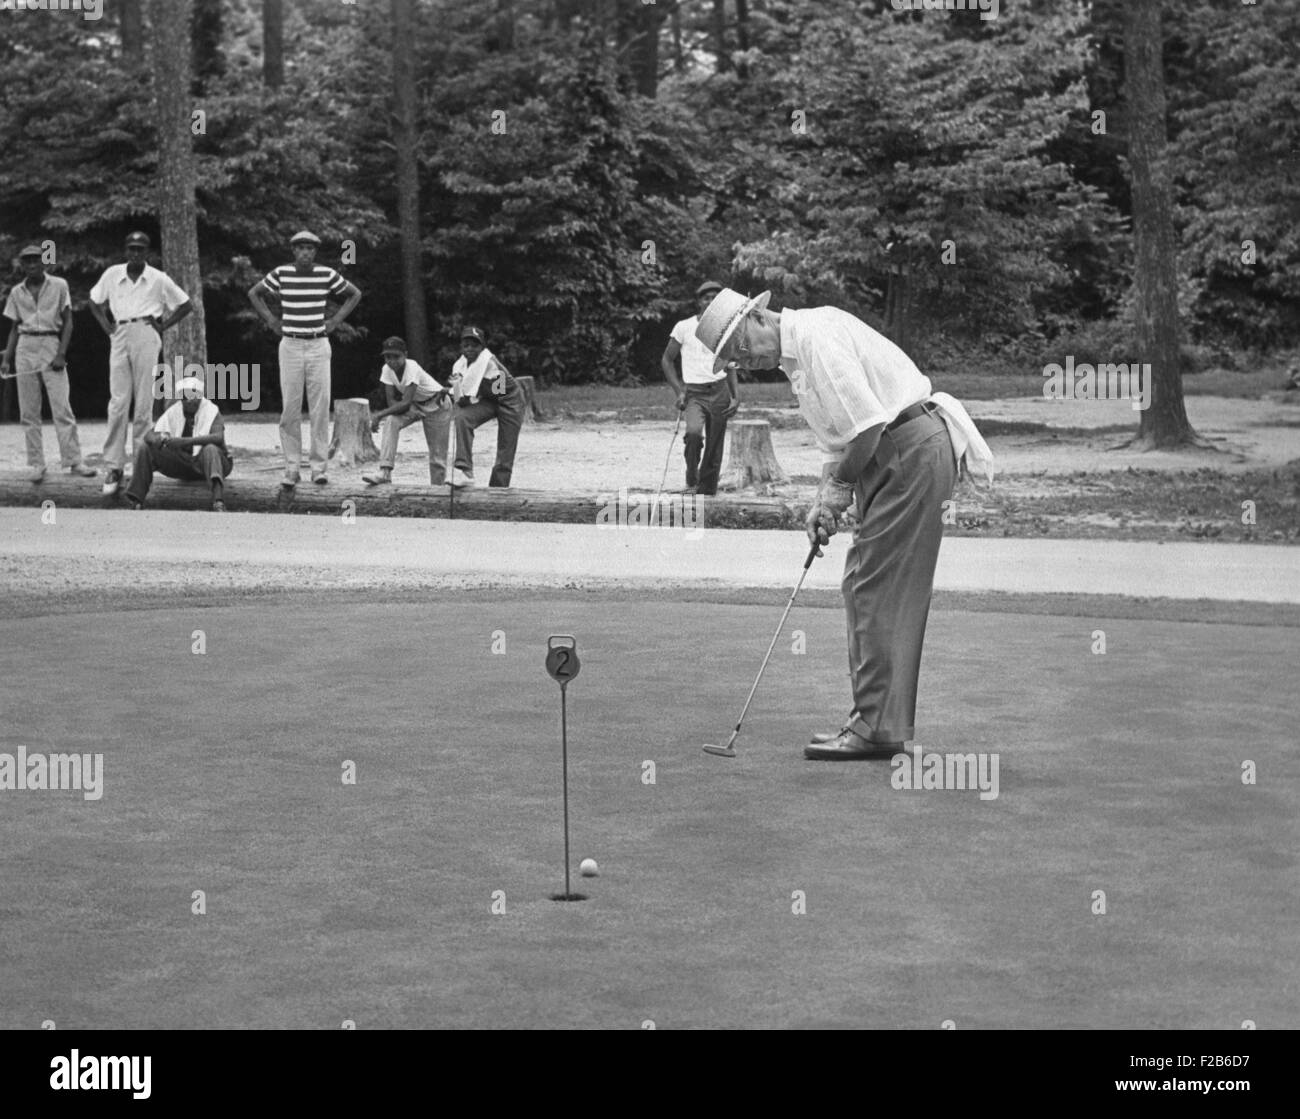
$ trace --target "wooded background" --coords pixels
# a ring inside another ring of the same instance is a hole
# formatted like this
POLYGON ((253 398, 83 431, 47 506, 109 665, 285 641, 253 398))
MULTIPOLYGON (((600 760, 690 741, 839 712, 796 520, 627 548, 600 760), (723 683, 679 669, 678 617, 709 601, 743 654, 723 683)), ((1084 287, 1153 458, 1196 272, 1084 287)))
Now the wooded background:
MULTIPOLYGON (((896 12, 886 0, 203 0, 106 0, 103 20, 39 11, 0 14, 0 258, 8 262, 27 241, 51 239, 79 306, 130 230, 150 231, 169 271, 192 291, 201 274, 204 311, 169 348, 263 367, 263 409, 275 409, 275 342, 246 304, 245 289, 271 266, 290 261, 287 236, 306 226, 326 240, 320 255, 364 290, 351 331, 335 338, 335 396, 366 392, 377 379, 379 339, 404 333, 417 357, 444 373, 461 324, 477 323, 513 371, 550 383, 655 381, 666 332, 706 276, 750 292, 773 289, 773 307, 839 304, 887 331, 927 369, 1028 369, 1059 359, 1133 361, 1141 322, 1162 305, 1179 309, 1157 344, 1180 348, 1180 373, 1211 362, 1239 368, 1300 339, 1300 5, 1294 0, 1177 0, 1127 28, 1120 0, 1002 0, 996 20, 971 12, 896 12), (1150 59, 1138 108, 1156 106, 1142 163, 1153 222, 1143 269, 1169 272, 1139 302, 1129 155, 1137 124, 1125 98, 1126 34, 1131 58, 1150 59)), ((106 369, 107 342, 82 313, 69 364, 77 371, 106 369)), ((78 414, 103 413, 107 376, 73 376, 78 414)), ((1132 0, 1129 12, 1160 7, 1156 0, 1132 0)))

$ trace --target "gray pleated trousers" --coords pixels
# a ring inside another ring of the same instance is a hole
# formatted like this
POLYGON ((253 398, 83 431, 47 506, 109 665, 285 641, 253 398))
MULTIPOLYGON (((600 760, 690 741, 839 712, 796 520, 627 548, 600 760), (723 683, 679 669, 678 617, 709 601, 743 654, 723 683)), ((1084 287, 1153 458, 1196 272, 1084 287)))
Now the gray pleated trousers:
POLYGON ((874 459, 859 481, 856 496, 860 522, 849 549, 842 586, 846 606, 850 670, 856 715, 850 727, 870 742, 900 742, 913 740, 920 662, 943 527, 943 503, 952 496, 958 470, 946 425, 937 415, 926 414, 882 435, 874 459))

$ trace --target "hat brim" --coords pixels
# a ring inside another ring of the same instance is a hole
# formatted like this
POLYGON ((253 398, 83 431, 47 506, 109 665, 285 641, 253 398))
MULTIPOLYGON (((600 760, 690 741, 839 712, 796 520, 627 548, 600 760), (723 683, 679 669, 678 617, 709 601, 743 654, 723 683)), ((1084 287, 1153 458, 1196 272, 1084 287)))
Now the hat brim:
POLYGON ((761 293, 757 296, 747 301, 733 319, 721 336, 716 347, 714 369, 716 373, 725 367, 730 359, 724 359, 718 356, 727 346, 729 342, 744 321, 754 309, 766 309, 771 299, 771 290, 761 293))

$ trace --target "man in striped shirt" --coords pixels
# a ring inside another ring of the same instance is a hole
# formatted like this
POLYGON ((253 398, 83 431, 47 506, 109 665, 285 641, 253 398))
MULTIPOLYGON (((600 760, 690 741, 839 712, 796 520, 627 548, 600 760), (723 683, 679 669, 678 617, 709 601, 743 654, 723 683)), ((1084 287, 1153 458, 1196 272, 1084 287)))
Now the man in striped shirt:
POLYGON ((269 328, 280 336, 279 358, 282 413, 279 428, 285 463, 283 488, 292 492, 300 478, 302 403, 305 388, 310 424, 310 463, 312 482, 324 485, 328 480, 326 470, 331 389, 331 348, 328 338, 354 309, 361 297, 361 291, 332 268, 314 264, 320 239, 308 231, 300 231, 290 239, 295 263, 276 267, 247 292, 250 302, 269 328), (267 293, 279 300, 282 312, 278 322, 262 297, 267 293), (344 301, 342 307, 327 319, 327 300, 331 296, 344 301))

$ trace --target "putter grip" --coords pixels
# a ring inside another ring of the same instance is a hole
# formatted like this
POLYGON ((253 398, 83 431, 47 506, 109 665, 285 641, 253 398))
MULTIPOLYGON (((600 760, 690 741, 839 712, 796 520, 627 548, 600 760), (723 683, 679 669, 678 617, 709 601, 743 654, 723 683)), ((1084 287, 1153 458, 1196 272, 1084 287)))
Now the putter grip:
POLYGON ((804 571, 808 570, 816 557, 818 552, 819 545, 815 542, 811 547, 804 565, 804 571))

